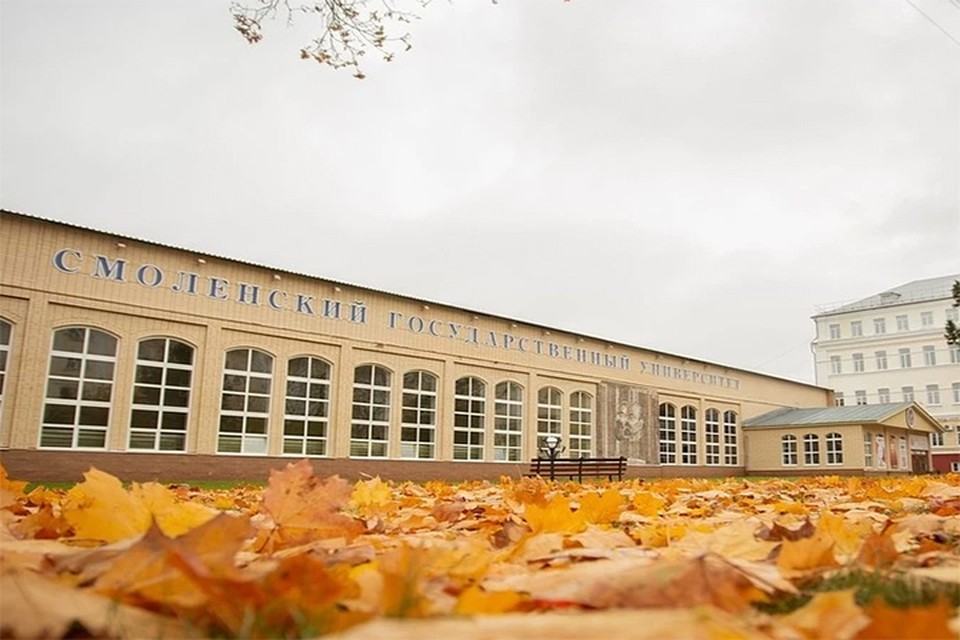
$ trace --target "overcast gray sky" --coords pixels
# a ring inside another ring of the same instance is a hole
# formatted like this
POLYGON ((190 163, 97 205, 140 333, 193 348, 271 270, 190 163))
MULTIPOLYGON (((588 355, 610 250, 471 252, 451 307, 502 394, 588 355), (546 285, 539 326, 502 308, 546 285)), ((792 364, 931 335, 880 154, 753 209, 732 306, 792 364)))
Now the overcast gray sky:
POLYGON ((264 42, 250 47, 233 29, 227 0, 72 2, 0 0, 0 206, 21 212, 362 285, 813 383, 811 348, 816 306, 867 296, 908 281, 960 272, 960 0, 520 0, 435 0, 410 27, 414 48, 387 65, 369 59, 364 81, 297 58, 311 25, 268 24, 264 42))

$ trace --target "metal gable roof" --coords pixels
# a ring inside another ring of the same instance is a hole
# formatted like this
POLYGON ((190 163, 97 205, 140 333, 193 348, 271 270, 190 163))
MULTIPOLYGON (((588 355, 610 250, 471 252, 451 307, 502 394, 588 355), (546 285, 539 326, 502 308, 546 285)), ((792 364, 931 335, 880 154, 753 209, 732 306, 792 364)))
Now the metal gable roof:
POLYGON ((781 408, 743 421, 744 428, 751 427, 785 426, 854 423, 873 423, 880 422, 909 407, 915 405, 911 401, 901 403, 875 404, 819 408, 781 408))

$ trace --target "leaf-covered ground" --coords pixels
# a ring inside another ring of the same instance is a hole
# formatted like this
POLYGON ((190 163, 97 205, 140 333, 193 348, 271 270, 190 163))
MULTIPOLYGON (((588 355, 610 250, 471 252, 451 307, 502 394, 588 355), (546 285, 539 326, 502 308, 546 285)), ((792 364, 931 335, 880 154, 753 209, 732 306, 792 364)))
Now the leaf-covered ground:
POLYGON ((300 637, 420 639, 599 638, 772 638, 778 640, 870 638, 958 638, 960 634, 960 475, 874 478, 815 477, 798 480, 640 480, 581 484, 504 478, 498 483, 391 483, 375 478, 351 484, 337 477, 318 478, 306 460, 271 473, 267 487, 203 490, 184 485, 126 484, 94 468, 71 490, 33 489, 0 471, 0 636, 18 638, 300 637))

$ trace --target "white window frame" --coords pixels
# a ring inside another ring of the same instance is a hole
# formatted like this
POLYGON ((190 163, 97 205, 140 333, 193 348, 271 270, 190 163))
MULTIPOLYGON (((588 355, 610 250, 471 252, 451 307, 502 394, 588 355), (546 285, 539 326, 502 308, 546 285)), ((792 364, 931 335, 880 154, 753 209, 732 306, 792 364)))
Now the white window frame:
POLYGON ((851 337, 862 337, 863 333, 862 321, 852 321, 850 325, 851 333, 851 337))
POLYGON ((936 347, 931 345, 926 345, 922 347, 924 366, 936 366, 936 347))
POLYGON ((576 391, 570 394, 569 425, 569 452, 572 457, 588 457, 592 456, 593 406, 593 396, 585 391, 576 391))
POLYGON ((890 403, 890 392, 889 388, 878 388, 878 402, 881 404, 885 404, 890 403))
POLYGON ((709 466, 719 466, 721 463, 721 432, 720 411, 714 408, 708 408, 704 414, 704 418, 705 464, 709 466))
POLYGON ((863 450, 864 448, 864 468, 872 468, 874 465, 874 439, 872 434, 867 431, 864 435, 863 450))
POLYGON ((834 324, 830 324, 828 328, 829 332, 829 336, 831 340, 837 340, 841 339, 841 331, 840 324, 836 323, 834 324))
POLYGON ((931 447, 941 448, 945 446, 944 441, 944 434, 941 432, 935 432, 930 434, 930 441, 931 447))
POLYGON ((728 410, 723 413, 724 463, 727 466, 739 466, 740 457, 739 452, 738 413, 732 410, 728 410))
POLYGON ((38 446, 42 449, 105 450, 109 441, 109 427, 112 416, 112 404, 118 358, 119 338, 105 331, 89 326, 70 326, 53 330, 46 380, 46 390, 38 446), (58 335, 69 331, 83 331, 83 337, 79 352, 57 348, 58 335), (98 343, 105 338, 112 341, 112 353, 99 353, 93 345, 95 336, 98 343), (76 375, 70 375, 59 370, 60 364, 69 364, 70 369, 76 369, 76 375), (99 445, 81 445, 83 438, 92 438, 102 441, 99 445), (57 436, 69 436, 69 445, 50 444, 58 440, 57 436), (102 377, 105 372, 96 370, 110 369, 110 377, 102 377), (60 412, 64 414, 55 421, 50 418, 60 412), (75 394, 71 398, 70 391, 75 382, 75 394), (70 420, 65 420, 67 411, 71 414, 70 420), (52 395, 58 387, 57 395, 52 395))
POLYGON ((128 444, 128 451, 171 452, 182 452, 186 450, 192 395, 196 349, 185 341, 173 338, 157 336, 144 338, 138 342, 132 395, 128 444), (149 343, 162 343, 162 360, 151 359, 145 352, 149 343), (179 362, 174 350, 189 349, 189 362, 179 362), (179 379, 185 376, 187 380, 185 387, 179 379), (153 378, 154 372, 159 373, 159 380, 153 378))
POLYGON ((923 311, 920 315, 922 327, 933 327, 934 323, 933 311, 923 311))
POLYGON ((960 403, 960 382, 952 382, 953 400, 954 404, 960 403))
POLYGON ((546 437, 551 435, 562 437, 563 417, 563 391, 550 385, 539 389, 537 393, 537 432, 536 444, 538 451, 545 446, 546 437))
POLYGON ((907 315, 903 314, 896 316, 897 331, 900 332, 909 331, 909 319, 907 315))
POLYGON ((781 436, 781 466, 798 466, 798 448, 796 435, 791 434, 785 434, 781 436))
POLYGON ((854 372, 860 373, 865 371, 864 358, 864 353, 854 353, 852 357, 853 359, 853 368, 854 372))
POLYGON ((840 356, 831 356, 830 359, 831 370, 831 374, 836 375, 842 374, 842 361, 840 356))
POLYGON ((406 372, 403 377, 403 386, 401 416, 400 457, 411 459, 436 459, 436 432, 438 401, 438 377, 427 371, 417 370, 406 372))
POLYGON ((383 459, 389 456, 389 441, 393 371, 380 365, 367 363, 355 366, 354 375, 349 454, 351 458, 383 459))
POLYGON ((885 318, 876 318, 873 320, 874 328, 874 334, 878 335, 882 335, 886 333, 886 329, 885 318))
POLYGON ((836 432, 826 433, 825 441, 826 447, 826 465, 835 466, 843 465, 843 437, 841 433, 836 432))
POLYGON ((463 376, 456 381, 454 403, 453 458, 459 461, 482 461, 485 457, 486 389, 486 382, 475 376, 463 376))
POLYGON ((285 392, 282 454, 287 455, 313 457, 323 457, 329 455, 329 426, 332 371, 331 363, 319 357, 306 355, 290 358, 287 362, 287 373, 285 383, 285 392))
POLYGON ((900 368, 912 368, 912 356, 910 348, 900 348, 898 352, 900 360, 900 368))
POLYGON ((820 453, 820 439, 818 434, 808 434, 803 435, 804 465, 811 466, 816 466, 820 465, 821 458, 820 453))
POLYGON ((676 406, 670 403, 661 403, 659 407, 659 416, 658 420, 659 430, 659 464, 677 464, 677 413, 676 406))
POLYGON ((926 397, 928 405, 940 405, 941 401, 940 388, 938 384, 930 384, 926 386, 926 397))
POLYGON ((901 386, 902 402, 911 402, 915 401, 915 392, 913 386, 901 386))
POLYGON ((697 409, 690 405, 684 405, 680 411, 680 464, 685 465, 696 465, 698 462, 698 450, 697 409))
POLYGON ((867 399, 867 394, 865 390, 855 390, 855 405, 864 405, 868 404, 867 399))
POLYGON ((228 350, 225 354, 221 380, 221 405, 219 417, 217 440, 217 455, 267 455, 270 429, 270 407, 273 384, 274 357, 263 350, 249 347, 240 347, 228 350), (230 363, 230 359, 238 359, 240 353, 244 353, 244 369, 230 363), (225 425, 238 422, 239 429, 224 429, 225 425), (238 401, 242 408, 227 408, 227 404, 236 404, 238 401), (265 358, 266 372, 261 361, 265 358), (232 358, 230 354, 239 354, 232 358))
POLYGON ((12 323, 0 318, 0 429, 2 429, 3 412, 4 402, 4 392, 6 385, 7 372, 11 361, 11 348, 14 328, 12 323))
POLYGON ((523 452, 523 388, 519 383, 512 381, 502 381, 495 386, 494 397, 493 460, 500 462, 518 462, 522 460, 523 452))
POLYGON ((883 350, 875 352, 876 364, 877 370, 886 370, 888 367, 887 353, 884 349, 883 350))

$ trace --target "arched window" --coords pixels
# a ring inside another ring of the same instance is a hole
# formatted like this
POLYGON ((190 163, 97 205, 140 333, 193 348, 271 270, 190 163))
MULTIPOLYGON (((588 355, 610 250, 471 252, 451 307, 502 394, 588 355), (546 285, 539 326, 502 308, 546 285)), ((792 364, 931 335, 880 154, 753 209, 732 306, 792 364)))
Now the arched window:
POLYGON ((686 465, 697 465, 697 409, 689 405, 681 407, 680 434, 680 463, 686 465))
POLYGON ((355 368, 353 394, 351 433, 349 456, 354 457, 387 458, 389 433, 392 373, 386 368, 376 365, 362 365, 355 368))
POLYGON ((836 432, 832 432, 825 435, 826 453, 826 461, 828 465, 839 465, 843 464, 843 439, 841 434, 836 432))
POLYGON ((665 403, 660 405, 659 410, 659 437, 660 441, 659 458, 660 464, 676 464, 677 460, 677 438, 676 407, 671 404, 665 403))
POLYGON ((4 402, 3 404, 6 374, 8 367, 12 333, 12 325, 9 323, 0 319, 0 421, 2 421, 4 402))
POLYGON ((425 371, 411 371, 403 375, 403 395, 401 423, 401 443, 400 455, 404 458, 430 459, 435 458, 437 398, 437 377, 425 371))
POLYGON ((103 331, 87 327, 72 327, 56 330, 53 337, 39 447, 59 448, 106 449, 106 440, 111 408, 118 340, 103 331))
POLYGON ((273 357, 266 353, 255 349, 243 348, 229 351, 225 354, 217 448, 217 453, 252 454, 267 454, 273 364, 273 357))
POLYGON ((720 414, 717 409, 712 408, 705 410, 705 465, 721 465, 721 441, 720 414))
POLYGON ((148 338, 138 344, 130 423, 128 448, 132 450, 163 451, 185 451, 194 364, 194 349, 186 343, 168 338, 148 338))
POLYGON ((562 430, 562 393, 559 389, 552 387, 543 387, 538 392, 537 445, 538 449, 544 446, 544 441, 547 435, 561 436, 562 430))
POLYGON ((736 411, 729 410, 724 412, 723 417, 724 459, 724 464, 730 466, 739 466, 738 420, 736 411))
POLYGON ((804 465, 820 465, 820 445, 819 436, 816 434, 805 434, 803 438, 804 446, 804 465))
POLYGON ((518 383, 506 381, 496 385, 495 390, 494 415, 494 431, 493 456, 495 461, 520 461, 522 457, 522 427, 523 405, 523 389, 518 383))
POLYGON ((454 426, 453 459, 458 460, 484 460, 484 438, 486 406, 486 384, 477 377, 464 377, 456 380, 454 402, 454 426))
POLYGON ((593 400, 591 394, 578 390, 570 395, 569 452, 572 457, 588 457, 592 455, 592 420, 593 412, 592 408, 593 400))
POLYGON ((287 369, 282 451, 286 455, 309 456, 323 456, 328 454, 331 371, 331 364, 319 358, 306 356, 289 359, 287 369))
POLYGON ((795 435, 788 434, 781 437, 781 444, 782 466, 796 466, 798 462, 797 439, 795 435))

